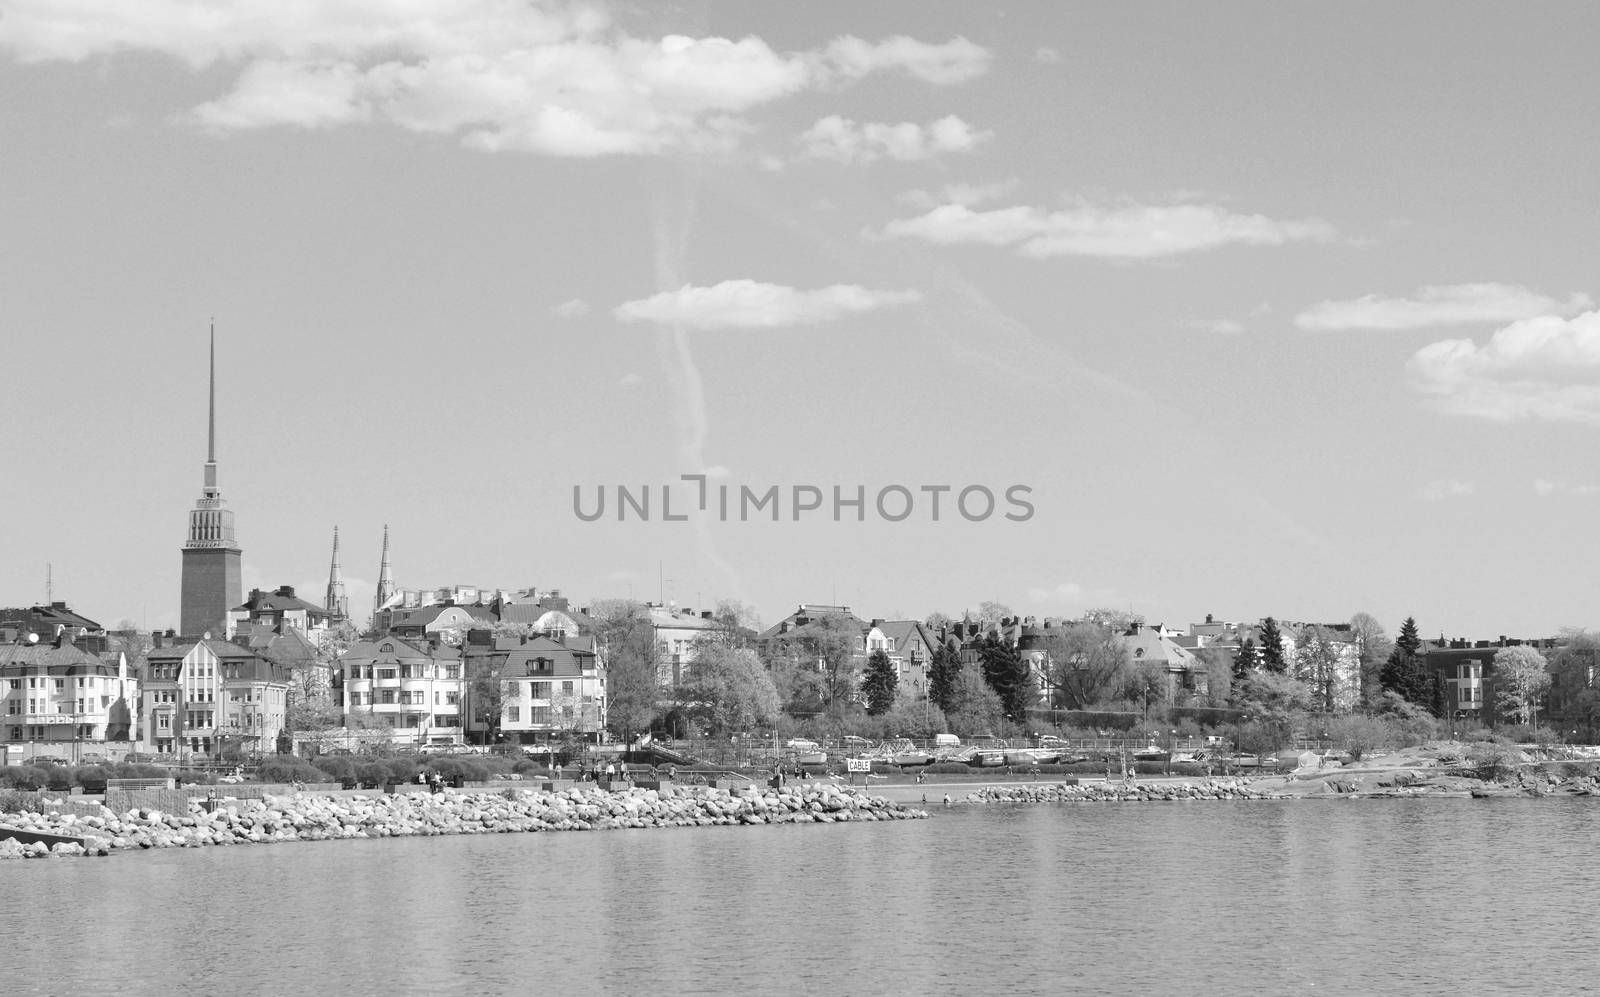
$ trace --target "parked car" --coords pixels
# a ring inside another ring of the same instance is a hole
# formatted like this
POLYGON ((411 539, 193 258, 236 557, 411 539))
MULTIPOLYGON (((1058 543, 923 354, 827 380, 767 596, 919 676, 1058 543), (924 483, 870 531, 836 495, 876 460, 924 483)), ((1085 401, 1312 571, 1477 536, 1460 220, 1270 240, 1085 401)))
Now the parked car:
POLYGON ((32 757, 31 762, 35 764, 43 764, 66 765, 68 764, 67 760, 57 756, 41 755, 32 757))
POLYGON ((793 738, 786 742, 786 747, 791 750, 809 752, 818 750, 821 746, 816 742, 811 740, 800 738, 793 738))

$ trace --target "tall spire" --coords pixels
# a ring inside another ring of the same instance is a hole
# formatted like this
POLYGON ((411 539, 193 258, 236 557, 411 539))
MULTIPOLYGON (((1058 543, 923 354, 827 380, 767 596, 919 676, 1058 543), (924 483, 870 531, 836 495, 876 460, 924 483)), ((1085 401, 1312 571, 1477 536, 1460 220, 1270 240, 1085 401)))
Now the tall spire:
POLYGON ((386 605, 395 595, 395 587, 392 577, 389 553, 389 535, 387 523, 384 528, 381 564, 375 597, 374 609, 375 613, 384 609, 386 605))
POLYGON ((208 386, 208 441, 207 458, 204 470, 204 493, 206 497, 216 497, 218 492, 217 477, 216 449, 215 334, 213 319, 210 331, 210 356, 208 386))
POLYGON ((328 585, 325 597, 325 609, 336 622, 343 622, 349 618, 348 602, 343 581, 339 556, 339 535, 337 525, 334 525, 332 555, 328 585))

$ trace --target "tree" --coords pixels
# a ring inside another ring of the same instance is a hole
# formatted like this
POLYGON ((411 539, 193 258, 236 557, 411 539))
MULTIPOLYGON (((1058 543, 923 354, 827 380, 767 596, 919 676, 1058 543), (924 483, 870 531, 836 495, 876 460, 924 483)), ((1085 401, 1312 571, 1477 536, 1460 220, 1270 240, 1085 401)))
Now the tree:
POLYGON ((1552 683, 1544 655, 1532 647, 1522 645, 1504 648, 1496 652, 1493 660, 1496 709, 1516 716, 1520 723, 1536 727, 1540 702, 1552 683))
POLYGON ((854 661, 862 639, 859 627, 848 614, 825 613, 811 620, 807 625, 794 629, 779 639, 794 662, 803 667, 809 662, 823 677, 818 691, 823 707, 848 701, 855 691, 854 661))
POLYGON ((596 616, 595 639, 606 666, 607 722, 630 748, 635 734, 648 729, 658 714, 660 687, 658 672, 659 655, 652 625, 642 605, 614 599, 603 605, 596 616))
POLYGON ((780 709, 779 695, 770 674, 753 650, 733 647, 712 640, 697 648, 692 667, 674 692, 678 707, 684 715, 698 719, 710 733, 719 734, 746 730, 775 723, 780 709))
POLYGON ((1003 620, 1011 618, 1015 615, 1012 609, 1006 604, 992 600, 985 600, 980 603, 977 613, 977 618, 980 622, 997 624, 1003 620))
POLYGON ((1234 660, 1233 677, 1235 687, 1241 686, 1253 671, 1258 670, 1261 666, 1261 656, 1253 638, 1246 638, 1242 644, 1238 654, 1234 660))
POLYGON ((1207 696, 1214 706, 1221 706, 1231 701, 1233 678, 1234 658, 1226 647, 1208 646, 1199 649, 1195 652, 1206 678, 1207 696))
POLYGON ((866 712, 872 716, 879 716, 888 712, 894 704, 898 686, 898 672, 885 651, 879 648, 868 655, 862 683, 862 692, 866 700, 866 712))
POLYGON ((926 616, 924 620, 924 625, 935 632, 941 627, 947 627, 956 621, 946 613, 935 611, 926 616))
POLYGON ((984 677, 1000 699, 1005 714, 1017 723, 1025 723, 1028 709, 1037 702, 1036 690, 1029 666, 1014 646, 1000 639, 991 633, 986 639, 980 651, 984 677))
POLYGON ((1412 703, 1429 707, 1434 697, 1434 683, 1419 653, 1422 645, 1414 618, 1408 617, 1402 624, 1399 636, 1379 672, 1380 686, 1383 691, 1392 691, 1412 703))
POLYGON ((1352 760, 1359 761, 1367 752, 1388 747, 1395 743, 1396 731, 1390 723, 1376 717, 1354 714, 1334 718, 1328 726, 1334 747, 1347 752, 1352 760))
POLYGON ((981 666, 974 662, 966 662, 960 669, 953 684, 950 709, 946 710, 947 721, 955 732, 969 735, 992 732, 1001 724, 1003 709, 1000 699, 985 679, 981 666))
POLYGON ((961 667, 958 651, 945 644, 941 644, 935 648, 929 664, 929 699, 943 711, 948 712, 951 706, 953 692, 961 667))
POLYGON ((1263 620, 1261 627, 1261 645, 1262 669, 1276 673, 1284 673, 1287 667, 1283 652, 1283 638, 1276 620, 1270 615, 1263 620))
POLYGON ((1285 673, 1264 670, 1255 673, 1247 680, 1241 694, 1242 703, 1253 713, 1264 716, 1281 717, 1310 709, 1313 699, 1312 690, 1304 683, 1285 673))
POLYGON ((1323 712, 1334 712, 1336 703, 1337 667, 1339 654, 1328 632, 1319 625, 1310 625, 1303 630, 1297 642, 1296 677, 1311 687, 1315 707, 1323 712))
POLYGON ((1358 651, 1359 702, 1364 708, 1374 705, 1382 692, 1381 668, 1395 645, 1376 618, 1365 612, 1358 612, 1352 616, 1350 623, 1358 651))
POLYGON ((1129 649, 1116 630, 1101 624, 1081 622, 1068 625, 1047 639, 1045 645, 1049 663, 1046 680, 1051 690, 1054 705, 1076 710, 1087 709, 1116 697, 1127 683, 1131 659, 1129 649))

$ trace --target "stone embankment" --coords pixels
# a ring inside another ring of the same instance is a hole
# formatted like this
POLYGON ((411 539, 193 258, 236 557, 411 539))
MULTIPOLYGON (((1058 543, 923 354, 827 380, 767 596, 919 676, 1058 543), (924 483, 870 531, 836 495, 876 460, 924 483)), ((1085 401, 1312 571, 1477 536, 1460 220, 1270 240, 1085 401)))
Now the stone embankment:
POLYGON ((117 850, 340 839, 629 828, 879 821, 925 818, 927 813, 828 783, 778 790, 690 788, 608 791, 592 788, 551 791, 511 790, 499 793, 402 794, 340 798, 307 794, 246 800, 193 801, 185 814, 136 809, 120 814, 102 807, 98 814, 0 814, 0 828, 82 837, 85 843, 23 844, 15 840, 0 841, 0 858, 111 854, 117 850))
POLYGON ((1190 783, 1102 783, 1068 784, 1034 783, 989 786, 968 795, 965 801, 980 803, 1003 802, 1033 803, 1078 802, 1140 802, 1206 800, 1271 799, 1278 794, 1252 787, 1247 780, 1224 779, 1190 783))

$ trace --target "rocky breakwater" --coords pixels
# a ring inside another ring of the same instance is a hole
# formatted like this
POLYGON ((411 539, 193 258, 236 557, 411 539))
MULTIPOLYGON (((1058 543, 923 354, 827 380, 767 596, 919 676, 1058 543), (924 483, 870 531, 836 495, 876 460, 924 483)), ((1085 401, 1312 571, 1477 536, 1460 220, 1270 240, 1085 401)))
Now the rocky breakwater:
POLYGON ((1 823, 17 830, 81 836, 85 846, 68 843, 49 847, 0 840, 0 858, 66 855, 106 855, 118 850, 390 837, 636 828, 891 821, 927 817, 925 812, 832 784, 815 784, 782 790, 690 788, 612 791, 584 787, 552 792, 512 790, 496 793, 405 794, 341 797, 300 794, 252 800, 193 801, 185 814, 135 809, 119 814, 103 808, 96 814, 7 814, 1 823))
POLYGON ((968 795, 965 801, 977 803, 1056 803, 1145 802, 1206 800, 1251 800, 1276 798, 1277 794, 1264 789, 1253 788, 1248 779, 1222 779, 1191 783, 1104 783, 1066 784, 1033 783, 989 786, 968 795))

